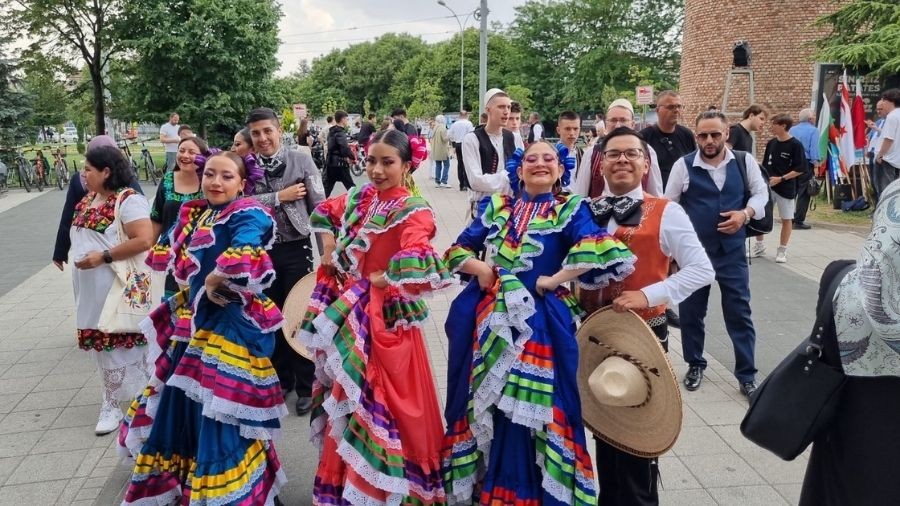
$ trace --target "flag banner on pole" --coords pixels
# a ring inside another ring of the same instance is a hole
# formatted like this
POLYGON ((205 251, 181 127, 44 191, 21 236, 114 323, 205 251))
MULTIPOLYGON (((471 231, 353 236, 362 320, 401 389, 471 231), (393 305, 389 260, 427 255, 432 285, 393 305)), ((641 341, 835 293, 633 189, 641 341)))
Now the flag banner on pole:
POLYGON ((842 82, 840 86, 841 100, 840 122, 838 143, 839 149, 839 155, 845 166, 848 168, 856 164, 855 149, 856 151, 853 129, 852 113, 848 87, 847 74, 846 69, 843 75, 842 82))

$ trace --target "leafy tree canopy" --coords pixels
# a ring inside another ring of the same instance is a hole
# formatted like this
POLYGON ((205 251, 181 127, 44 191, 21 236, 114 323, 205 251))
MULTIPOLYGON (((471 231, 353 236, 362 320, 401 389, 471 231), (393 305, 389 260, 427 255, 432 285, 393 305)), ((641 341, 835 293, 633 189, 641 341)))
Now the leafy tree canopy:
POLYGON ((900 4, 895 0, 852 0, 834 12, 819 19, 816 25, 829 29, 829 32, 817 41, 818 52, 817 57, 823 60, 839 62, 845 65, 862 69, 872 69, 876 74, 885 75, 900 73, 900 4))

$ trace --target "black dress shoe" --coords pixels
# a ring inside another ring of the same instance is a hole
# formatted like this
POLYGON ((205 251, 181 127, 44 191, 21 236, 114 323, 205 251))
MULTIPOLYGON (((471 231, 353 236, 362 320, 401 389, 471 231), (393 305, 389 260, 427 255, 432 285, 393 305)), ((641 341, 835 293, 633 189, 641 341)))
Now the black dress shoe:
POLYGON ((811 225, 807 224, 803 222, 793 223, 793 228, 795 229, 804 230, 808 230, 812 228, 811 225))
POLYGON ((674 312, 671 308, 666 308, 665 313, 667 320, 667 325, 674 328, 680 328, 680 319, 678 314, 674 312))
POLYGON ((295 406, 297 416, 301 416, 305 415, 311 411, 313 402, 312 403, 312 398, 307 396, 308 397, 298 397, 295 406))
POLYGON ((275 497, 274 498, 274 505, 277 506, 284 506, 284 504, 277 496, 275 497))
POLYGON ((752 397, 756 392, 758 388, 755 381, 751 381, 749 382, 745 382, 741 383, 740 388, 741 393, 745 395, 748 399, 752 399, 752 397))
POLYGON ((703 369, 699 366, 690 366, 684 378, 684 385, 688 391, 693 391, 697 390, 700 386, 703 378, 703 369))

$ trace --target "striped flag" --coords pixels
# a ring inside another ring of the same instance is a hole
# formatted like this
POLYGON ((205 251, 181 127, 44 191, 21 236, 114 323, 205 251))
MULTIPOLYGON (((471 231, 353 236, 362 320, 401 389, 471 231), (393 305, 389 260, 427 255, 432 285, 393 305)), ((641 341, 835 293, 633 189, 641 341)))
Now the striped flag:
POLYGON ((855 149, 855 140, 853 132, 853 127, 851 103, 846 70, 843 75, 841 86, 841 103, 839 137, 838 143, 840 154, 846 168, 848 168, 856 164, 855 149))

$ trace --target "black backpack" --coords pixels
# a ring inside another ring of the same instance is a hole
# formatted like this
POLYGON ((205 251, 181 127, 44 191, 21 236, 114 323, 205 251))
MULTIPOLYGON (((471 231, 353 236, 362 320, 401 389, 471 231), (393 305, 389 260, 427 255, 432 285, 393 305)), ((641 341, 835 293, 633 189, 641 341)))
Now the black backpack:
MULTIPOLYGON (((774 220, 773 214, 774 206, 773 190, 768 185, 769 176, 766 169, 761 165, 759 165, 763 180, 767 182, 768 198, 765 208, 765 215, 762 219, 751 218, 747 225, 747 229, 746 233, 747 237, 754 237, 767 234, 773 230, 774 220)), ((742 177, 744 185, 744 198, 743 202, 745 208, 750 199, 751 195, 747 173, 746 160, 747 152, 738 150, 733 151, 735 160, 742 177)))

